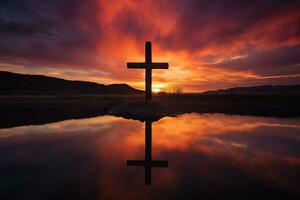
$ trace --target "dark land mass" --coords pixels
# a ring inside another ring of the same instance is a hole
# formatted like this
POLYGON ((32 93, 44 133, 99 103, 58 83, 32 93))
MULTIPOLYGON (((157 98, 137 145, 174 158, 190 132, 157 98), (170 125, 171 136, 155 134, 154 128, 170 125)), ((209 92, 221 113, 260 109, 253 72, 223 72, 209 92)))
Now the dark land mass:
POLYGON ((260 86, 242 87, 238 87, 226 89, 214 90, 204 92, 201 94, 220 94, 225 95, 223 94, 231 95, 229 94, 242 95, 246 94, 248 95, 252 95, 250 94, 257 95, 300 95, 300 85, 264 85, 260 86))
POLYGON ((174 116, 186 113, 219 113, 256 116, 273 117, 300 117, 300 95, 214 95, 192 94, 184 94, 180 95, 155 95, 152 101, 144 103, 144 95, 113 96, 91 95, 56 96, 52 95, 48 96, 0 96, 0 127, 5 128, 26 125, 36 125, 71 119, 94 117, 101 115, 111 115, 143 121, 147 119, 154 121, 166 116, 174 116))
POLYGON ((105 85, 92 82, 78 81, 74 81, 40 75, 30 75, 22 74, 0 71, 0 95, 78 95, 87 94, 110 95, 124 95, 143 94, 144 92, 140 90, 133 88, 126 84, 117 84, 105 85))
POLYGON ((140 120, 142 121, 150 119, 154 121, 166 116, 175 116, 181 114, 194 112, 199 113, 219 113, 245 115, 279 117, 300 117, 300 85, 282 86, 262 86, 233 88, 225 90, 210 91, 199 94, 166 94, 154 95, 153 100, 146 103, 144 101, 144 92, 133 88, 125 84, 104 85, 91 82, 73 81, 38 75, 28 75, 5 72, 0 72, 0 127, 11 127, 25 125, 33 125, 49 123, 69 119, 84 118, 110 114, 111 115, 140 120))

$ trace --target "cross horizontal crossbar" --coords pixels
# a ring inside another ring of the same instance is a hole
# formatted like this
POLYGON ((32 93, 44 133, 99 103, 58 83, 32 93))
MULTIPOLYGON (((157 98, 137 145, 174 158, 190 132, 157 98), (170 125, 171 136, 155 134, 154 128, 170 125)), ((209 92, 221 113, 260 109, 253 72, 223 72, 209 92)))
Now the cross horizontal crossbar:
POLYGON ((168 161, 165 161, 153 160, 150 162, 149 162, 142 160, 127 160, 127 165, 132 166, 145 166, 150 165, 152 167, 168 167, 168 161))
MULTIPOLYGON (((128 62, 127 64, 127 68, 132 68, 145 69, 147 65, 146 64, 145 62, 128 62)), ((150 65, 152 70, 153 69, 168 69, 169 66, 168 63, 161 63, 155 62, 157 63, 151 63, 150 65)))

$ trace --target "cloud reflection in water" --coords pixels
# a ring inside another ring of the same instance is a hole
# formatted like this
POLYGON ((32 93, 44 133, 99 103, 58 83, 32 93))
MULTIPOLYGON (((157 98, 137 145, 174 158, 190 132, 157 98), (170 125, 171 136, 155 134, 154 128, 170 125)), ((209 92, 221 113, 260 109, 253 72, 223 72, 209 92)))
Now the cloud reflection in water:
POLYGON ((170 166, 164 169, 156 168, 152 170, 152 183, 151 187, 145 187, 143 168, 127 167, 126 160, 133 158, 143 158, 145 137, 144 126, 142 122, 109 116, 78 120, 71 120, 39 126, 26 126, 0 130, 0 193, 4 198, 21 199, 51 199, 56 198, 69 199, 95 198, 102 199, 146 199, 161 198, 165 199, 200 198, 252 198, 256 195, 273 198, 286 197, 299 197, 298 187, 300 182, 300 119, 288 119, 268 118, 215 114, 185 114, 175 118, 167 117, 153 123, 152 132, 152 156, 158 160, 168 160, 170 166))

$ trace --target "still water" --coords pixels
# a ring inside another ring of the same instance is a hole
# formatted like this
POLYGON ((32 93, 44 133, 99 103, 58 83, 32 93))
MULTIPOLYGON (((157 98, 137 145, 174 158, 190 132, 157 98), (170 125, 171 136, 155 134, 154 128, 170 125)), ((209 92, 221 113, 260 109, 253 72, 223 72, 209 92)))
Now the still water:
POLYGON ((155 122, 143 122, 110 116, 101 116, 93 118, 65 121, 43 125, 37 125, 0 129, 0 199, 119 199, 255 199, 300 199, 300 119, 284 119, 215 114, 187 114, 176 117, 166 117, 155 122))

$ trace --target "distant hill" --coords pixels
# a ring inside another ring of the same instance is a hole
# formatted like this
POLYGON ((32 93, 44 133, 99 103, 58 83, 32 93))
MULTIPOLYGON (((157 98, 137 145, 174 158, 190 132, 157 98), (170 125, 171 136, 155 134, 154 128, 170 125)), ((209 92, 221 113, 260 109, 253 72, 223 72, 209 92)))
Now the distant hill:
POLYGON ((214 90, 204 92, 201 94, 253 94, 253 95, 257 94, 261 95, 262 94, 266 94, 270 95, 275 94, 300 94, 300 85, 263 85, 261 86, 242 87, 238 87, 226 89, 214 90))
POLYGON ((142 94, 143 91, 133 88, 126 84, 119 84, 105 85, 92 82, 78 81, 74 81, 51 77, 40 75, 32 75, 13 73, 4 71, 0 71, 0 95, 71 95, 90 94, 113 95, 123 95, 142 94))

